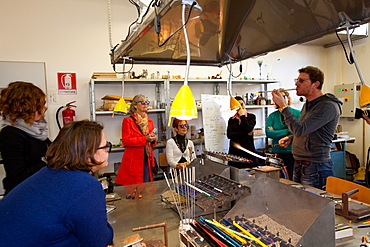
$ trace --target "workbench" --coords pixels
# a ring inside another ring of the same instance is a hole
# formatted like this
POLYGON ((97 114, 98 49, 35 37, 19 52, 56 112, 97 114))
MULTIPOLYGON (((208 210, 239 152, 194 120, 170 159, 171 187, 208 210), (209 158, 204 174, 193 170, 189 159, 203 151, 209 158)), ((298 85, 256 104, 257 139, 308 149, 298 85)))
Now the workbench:
POLYGON ((158 228, 140 231, 138 232, 133 232, 132 228, 154 224, 160 223, 166 221, 168 225, 169 246, 173 247, 180 246, 178 230, 179 226, 179 215, 173 210, 162 203, 160 196, 166 189, 167 185, 165 180, 151 182, 134 185, 116 186, 114 190, 122 199, 107 203, 116 206, 117 208, 108 214, 108 220, 114 230, 114 245, 121 247, 121 240, 137 233, 145 239, 153 237, 160 239, 164 242, 163 228, 158 228), (134 199, 126 199, 126 195, 132 194, 136 187, 138 188, 134 199), (139 195, 143 195, 140 200, 139 195))
MULTIPOLYGON (((164 204, 161 200, 160 195, 168 188, 165 180, 151 182, 134 185, 120 186, 115 186, 114 191, 123 199, 108 203, 117 206, 115 210, 108 214, 108 219, 114 230, 114 240, 115 246, 121 246, 120 241, 136 233, 138 233, 145 239, 153 237, 164 240, 163 228, 158 228, 140 231, 140 232, 133 232, 132 228, 160 223, 166 220, 168 227, 169 247, 175 247, 180 246, 179 234, 178 231, 180 218, 176 212, 164 204), (135 190, 136 186, 138 187, 136 195, 134 199, 126 199, 126 195, 130 194, 135 190), (139 195, 143 195, 141 199, 139 199, 139 195)), ((352 223, 354 234, 354 238, 339 240, 336 241, 336 246, 344 247, 345 246, 360 246, 361 242, 361 237, 366 235, 370 232, 370 228, 355 228, 356 226, 361 225, 361 222, 354 222, 352 223)), ((340 216, 336 215, 335 218, 336 223, 348 223, 348 220, 340 216)), ((325 244, 321 244, 317 246, 325 246, 325 244)), ((362 220, 369 220, 368 217, 362 220)))

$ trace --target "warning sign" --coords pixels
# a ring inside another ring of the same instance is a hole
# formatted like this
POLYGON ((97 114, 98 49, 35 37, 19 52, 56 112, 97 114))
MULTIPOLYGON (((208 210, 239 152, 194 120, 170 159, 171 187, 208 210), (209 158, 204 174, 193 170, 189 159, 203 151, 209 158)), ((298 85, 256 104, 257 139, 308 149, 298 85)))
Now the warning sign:
POLYGON ((57 73, 58 83, 58 94, 61 95, 75 95, 77 94, 76 77, 76 73, 57 73))

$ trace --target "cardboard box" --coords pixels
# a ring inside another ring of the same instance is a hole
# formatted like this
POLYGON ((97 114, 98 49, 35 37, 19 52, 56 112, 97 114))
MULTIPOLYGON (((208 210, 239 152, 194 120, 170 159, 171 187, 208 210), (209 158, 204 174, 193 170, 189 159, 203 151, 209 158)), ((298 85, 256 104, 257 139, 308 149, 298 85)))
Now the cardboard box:
POLYGON ((113 111, 114 109, 114 108, 118 102, 118 100, 104 100, 103 106, 103 110, 106 111, 113 111))

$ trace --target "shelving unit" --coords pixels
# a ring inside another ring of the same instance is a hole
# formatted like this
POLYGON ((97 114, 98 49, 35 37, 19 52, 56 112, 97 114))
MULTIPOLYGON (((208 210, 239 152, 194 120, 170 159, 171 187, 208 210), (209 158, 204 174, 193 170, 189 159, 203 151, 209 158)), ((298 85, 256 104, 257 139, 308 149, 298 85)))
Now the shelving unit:
MULTIPOLYGON (((160 109, 149 109, 148 114, 156 114, 157 123, 164 123, 156 127, 159 129, 159 133, 163 133, 163 138, 159 139, 164 142, 171 137, 171 128, 166 127, 169 115, 171 100, 170 95, 175 95, 173 91, 171 94, 171 86, 183 84, 184 80, 182 79, 124 79, 125 96, 129 95, 127 92, 130 87, 135 87, 135 94, 141 93, 147 95, 151 92, 152 107, 154 102, 156 102, 155 108, 160 106, 165 107, 160 109), (154 92, 145 85, 154 85, 154 92), (155 99, 153 103, 152 97, 155 99)), ((97 79, 91 79, 89 86, 90 90, 90 119, 96 121, 102 119, 101 121, 104 122, 104 116, 108 117, 112 115, 114 111, 108 111, 96 110, 99 108, 98 101, 101 97, 98 96, 97 91, 100 91, 100 96, 104 96, 106 94, 112 94, 112 91, 116 92, 115 95, 121 96, 122 86, 122 79, 118 78, 101 78, 97 79), (109 88, 105 91, 104 87, 109 88)), ((188 81, 189 85, 193 84, 212 85, 212 91, 211 93, 216 95, 220 94, 221 87, 226 87, 227 83, 227 79, 192 79, 188 81)), ((231 85, 261 85, 263 90, 267 90, 267 84, 280 82, 276 80, 233 80, 231 85)), ((263 110, 264 117, 266 121, 268 114, 268 109, 275 106, 271 105, 247 105, 246 109, 256 109, 263 110)), ((119 152, 123 151, 123 148, 113 148, 114 152, 119 152)), ((255 139, 265 138, 265 135, 256 135, 255 139)), ((200 106, 197 110, 201 111, 200 106)))

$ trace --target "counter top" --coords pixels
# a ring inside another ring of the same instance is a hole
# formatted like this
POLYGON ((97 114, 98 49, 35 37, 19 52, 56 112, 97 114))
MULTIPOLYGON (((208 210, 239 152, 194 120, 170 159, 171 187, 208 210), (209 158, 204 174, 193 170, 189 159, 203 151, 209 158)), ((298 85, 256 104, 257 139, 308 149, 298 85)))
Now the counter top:
POLYGON ((160 239, 164 242, 163 228, 156 228, 137 232, 133 232, 132 228, 160 223, 166 220, 167 224, 169 241, 169 246, 174 247, 179 246, 179 237, 178 230, 180 218, 176 212, 166 206, 161 200, 160 195, 166 190, 167 185, 165 180, 151 182, 134 185, 116 186, 113 190, 123 199, 107 203, 116 206, 117 208, 108 214, 108 220, 114 230, 114 242, 115 246, 121 246, 121 240, 126 238, 136 233, 145 239, 155 236, 156 239, 160 239), (126 199, 126 195, 131 194, 135 189, 137 185, 137 191, 135 199, 126 199), (140 194, 143 196, 140 200, 138 196, 140 194))

